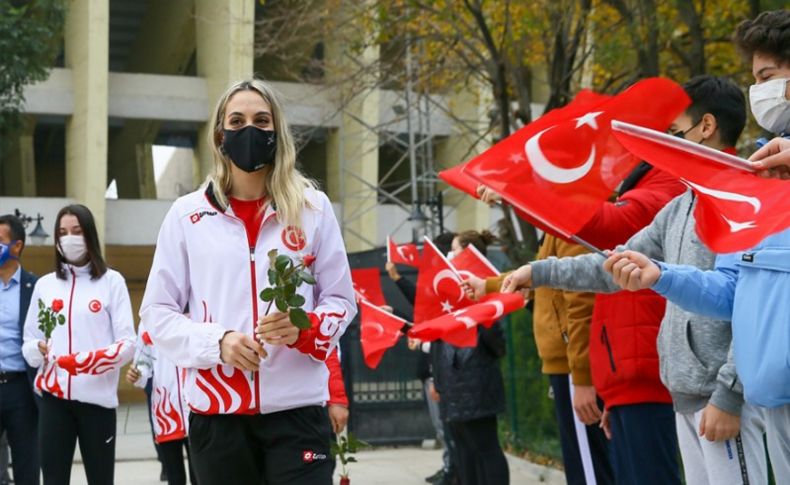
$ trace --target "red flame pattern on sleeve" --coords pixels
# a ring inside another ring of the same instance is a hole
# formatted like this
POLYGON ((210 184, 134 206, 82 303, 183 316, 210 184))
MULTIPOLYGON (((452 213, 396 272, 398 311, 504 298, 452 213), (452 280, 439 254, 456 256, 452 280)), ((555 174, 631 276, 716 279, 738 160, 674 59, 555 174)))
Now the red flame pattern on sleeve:
POLYGON ((45 391, 59 398, 64 398, 64 392, 60 386, 57 376, 57 366, 51 364, 45 367, 45 370, 38 374, 35 381, 36 388, 42 391, 45 391))
POLYGON ((116 369, 118 364, 122 358, 122 351, 127 344, 124 342, 116 342, 106 348, 88 352, 81 352, 59 357, 57 361, 58 366, 63 369, 72 376, 82 374, 100 375, 116 369))
POLYGON ((196 378, 196 385, 206 396, 209 402, 208 408, 202 409, 192 406, 193 410, 201 414, 256 414, 258 410, 253 407, 252 384, 248 374, 238 369, 228 366, 218 365, 214 368, 198 370, 196 378))
POLYGON ((317 314, 312 312, 307 314, 311 322, 311 329, 301 331, 297 341, 291 347, 320 361, 325 361, 329 353, 332 339, 340 329, 347 312, 330 312, 317 314))
POLYGON ((185 438, 186 434, 185 424, 180 412, 173 406, 171 399, 171 395, 165 387, 160 387, 155 390, 154 403, 153 402, 156 433, 156 442, 159 443, 185 438))

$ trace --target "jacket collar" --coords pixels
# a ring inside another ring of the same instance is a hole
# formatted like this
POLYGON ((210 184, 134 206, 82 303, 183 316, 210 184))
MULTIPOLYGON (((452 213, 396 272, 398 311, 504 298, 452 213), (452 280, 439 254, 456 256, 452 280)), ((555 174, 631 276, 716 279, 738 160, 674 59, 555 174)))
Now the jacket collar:
MULTIPOLYGON (((209 182, 206 187, 204 194, 207 200, 211 206, 217 210, 222 213, 226 213, 229 207, 223 207, 220 203, 216 196, 215 189, 213 182, 209 182)), ((277 208, 276 204, 273 200, 266 208, 266 213, 264 219, 268 218, 271 212, 276 212, 277 208)))

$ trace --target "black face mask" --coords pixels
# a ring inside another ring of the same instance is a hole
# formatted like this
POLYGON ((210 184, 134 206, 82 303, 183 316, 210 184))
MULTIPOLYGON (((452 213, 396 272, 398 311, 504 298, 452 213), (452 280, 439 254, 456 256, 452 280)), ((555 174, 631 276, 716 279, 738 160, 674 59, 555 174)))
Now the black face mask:
POLYGON ((224 139, 222 145, 222 150, 240 170, 250 173, 261 169, 267 165, 273 165, 275 161, 277 142, 275 131, 262 130, 252 125, 250 125, 238 130, 224 130, 224 139))
POLYGON ((702 121, 703 120, 700 120, 685 131, 680 131, 680 130, 673 133, 671 134, 674 136, 682 139, 686 139, 686 134, 688 133, 699 125, 702 121))

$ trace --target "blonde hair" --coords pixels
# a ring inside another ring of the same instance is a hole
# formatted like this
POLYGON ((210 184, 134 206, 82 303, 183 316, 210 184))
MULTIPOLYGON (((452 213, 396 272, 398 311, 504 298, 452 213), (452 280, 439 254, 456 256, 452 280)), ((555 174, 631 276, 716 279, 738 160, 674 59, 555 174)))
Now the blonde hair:
POLYGON ((275 162, 265 181, 266 191, 276 206, 277 221, 288 226, 301 227, 301 210, 309 205, 305 195, 305 189, 317 187, 315 183, 300 172, 296 166, 296 151, 294 141, 284 114, 283 107, 274 90, 268 83, 258 79, 252 79, 235 83, 220 97, 213 113, 213 128, 208 135, 214 161, 214 170, 207 178, 207 182, 213 184, 215 198, 224 209, 228 204, 227 194, 231 191, 231 160, 221 151, 225 113, 228 100, 239 91, 256 91, 270 106, 277 143, 275 162))

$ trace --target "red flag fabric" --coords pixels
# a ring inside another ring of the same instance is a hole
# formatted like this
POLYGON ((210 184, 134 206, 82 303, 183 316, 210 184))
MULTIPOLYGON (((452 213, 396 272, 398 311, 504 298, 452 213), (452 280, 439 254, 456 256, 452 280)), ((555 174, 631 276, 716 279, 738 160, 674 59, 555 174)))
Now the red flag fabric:
POLYGON ((762 178, 750 172, 751 168, 747 161, 710 148, 655 131, 624 123, 613 122, 613 132, 623 145, 633 153, 661 169, 678 177, 695 191, 698 199, 694 214, 696 221, 696 231, 701 241, 715 253, 725 253, 746 250, 756 245, 767 236, 790 227, 790 212, 787 208, 790 197, 790 183, 783 180, 762 178))
POLYGON ((409 337, 425 341, 433 341, 439 339, 456 346, 463 347, 471 347, 477 345, 477 325, 481 324, 489 328, 498 319, 523 307, 525 303, 523 296, 518 293, 505 294, 500 292, 488 295, 475 304, 418 324, 411 328, 407 333, 409 337))
POLYGON ((565 107, 552 111, 503 140, 467 164, 462 171, 490 188, 508 202, 566 237, 579 231, 639 161, 611 136, 610 121, 617 119, 660 130, 666 130, 677 115, 687 107, 690 101, 681 86, 667 79, 653 78, 640 81, 616 96, 608 97, 584 91, 565 107))
POLYGON ((363 299, 360 303, 360 339, 365 363, 370 368, 375 369, 379 364, 385 352, 396 344, 402 334, 401 329, 408 322, 371 304, 363 299))
POLYGON ((463 279, 471 275, 484 279, 486 278, 498 276, 499 272, 480 252, 474 245, 470 244, 460 253, 449 262, 454 266, 463 279))
POLYGON ((414 322, 419 322, 432 319, 460 308, 467 306, 472 303, 466 296, 460 285, 462 278, 455 269, 428 238, 426 237, 416 285, 416 292, 414 308, 414 322))
POLYGON ((381 287, 380 276, 380 272, 378 268, 359 268, 351 270, 351 276, 356 298, 358 304, 361 300, 365 300, 376 306, 382 306, 387 304, 381 287))
POLYGON ((414 267, 420 267, 420 253, 416 244, 411 243, 398 245, 394 243, 388 235, 387 240, 387 257, 389 261, 395 264, 401 264, 414 267))
POLYGON ((465 164, 460 164, 456 166, 439 172, 438 177, 449 185, 475 198, 479 199, 476 189, 480 185, 478 181, 463 172, 465 164))

